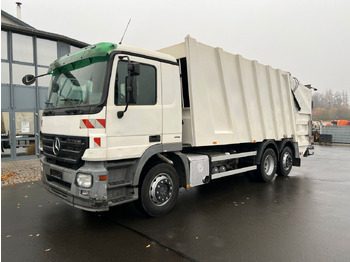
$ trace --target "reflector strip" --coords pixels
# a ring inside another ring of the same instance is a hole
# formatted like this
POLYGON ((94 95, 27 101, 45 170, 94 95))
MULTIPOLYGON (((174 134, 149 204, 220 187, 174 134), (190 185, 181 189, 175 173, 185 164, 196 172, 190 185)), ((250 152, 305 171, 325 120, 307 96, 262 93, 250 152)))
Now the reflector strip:
POLYGON ((104 128, 106 127, 106 120, 104 119, 81 119, 80 122, 80 129, 87 129, 104 128))
POLYGON ((82 119, 82 121, 86 128, 94 128, 94 127, 91 122, 87 119, 82 119))
POLYGON ((105 119, 95 119, 97 120, 96 124, 98 125, 99 123, 104 129, 105 127, 105 119))
POLYGON ((97 146, 101 147, 101 138, 94 138, 95 146, 97 145, 97 146))

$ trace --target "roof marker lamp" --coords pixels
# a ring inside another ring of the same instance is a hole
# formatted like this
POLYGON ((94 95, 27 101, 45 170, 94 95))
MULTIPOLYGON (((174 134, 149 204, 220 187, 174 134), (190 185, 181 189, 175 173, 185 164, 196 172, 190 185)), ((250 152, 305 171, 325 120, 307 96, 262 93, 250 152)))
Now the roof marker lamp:
POLYGON ((79 187, 84 188, 90 188, 92 185, 92 176, 93 175, 89 174, 78 173, 76 179, 76 183, 79 187))

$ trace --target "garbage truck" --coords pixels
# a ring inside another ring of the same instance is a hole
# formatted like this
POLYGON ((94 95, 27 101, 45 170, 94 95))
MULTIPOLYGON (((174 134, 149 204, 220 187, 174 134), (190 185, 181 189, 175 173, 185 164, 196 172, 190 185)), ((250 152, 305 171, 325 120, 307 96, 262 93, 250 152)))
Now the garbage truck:
MULTIPOLYGON (((41 145, 43 153, 41 160, 42 181, 49 191, 73 206, 88 211, 105 211, 114 206, 134 201, 150 216, 160 216, 170 211, 176 202, 181 187, 187 189, 209 183, 213 180, 237 174, 248 173, 265 182, 273 181, 275 175, 288 176, 294 166, 300 166, 302 157, 312 154, 311 115, 311 104, 312 88, 302 84, 288 72, 273 68, 225 51, 221 48, 213 48, 187 36, 185 42, 156 51, 152 51, 113 43, 101 43, 89 46, 53 61, 48 70, 51 80, 41 125, 41 145)), ((27 84, 33 83, 37 77, 27 74, 22 81, 27 84)))

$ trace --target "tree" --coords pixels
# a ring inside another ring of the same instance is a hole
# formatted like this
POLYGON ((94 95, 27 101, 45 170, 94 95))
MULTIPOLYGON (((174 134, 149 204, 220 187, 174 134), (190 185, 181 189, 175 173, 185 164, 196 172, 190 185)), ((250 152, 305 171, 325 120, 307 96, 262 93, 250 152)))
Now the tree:
POLYGON ((342 93, 342 105, 346 107, 348 107, 349 106, 347 93, 348 92, 344 91, 342 93))
POLYGON ((340 92, 336 90, 335 94, 332 90, 326 90, 325 94, 321 93, 313 93, 313 105, 314 111, 317 111, 317 114, 313 115, 313 120, 350 120, 350 110, 347 92, 345 91, 340 92))
POLYGON ((342 106, 343 103, 342 98, 342 94, 338 91, 336 91, 334 95, 334 99, 333 100, 334 104, 333 106, 338 108, 342 106))

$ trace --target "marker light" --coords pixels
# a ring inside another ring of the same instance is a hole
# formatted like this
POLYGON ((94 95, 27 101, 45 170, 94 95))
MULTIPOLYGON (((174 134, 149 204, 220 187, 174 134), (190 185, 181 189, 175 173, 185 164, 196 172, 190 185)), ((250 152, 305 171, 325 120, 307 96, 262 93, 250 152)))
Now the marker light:
POLYGON ((107 175, 103 175, 99 176, 99 181, 106 181, 107 179, 107 175))

